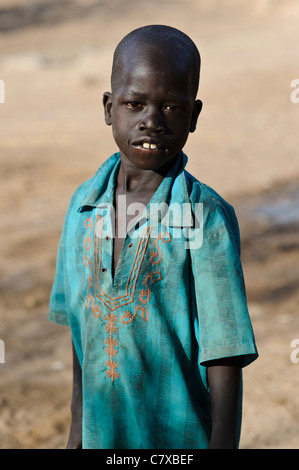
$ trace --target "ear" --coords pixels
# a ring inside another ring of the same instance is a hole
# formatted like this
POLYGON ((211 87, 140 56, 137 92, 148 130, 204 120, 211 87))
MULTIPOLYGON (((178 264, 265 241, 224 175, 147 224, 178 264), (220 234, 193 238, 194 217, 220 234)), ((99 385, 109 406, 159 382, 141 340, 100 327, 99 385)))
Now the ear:
POLYGON ((194 106, 192 114, 190 128, 190 132, 193 133, 196 129, 197 122, 199 115, 201 112, 203 104, 201 100, 196 100, 194 104, 194 106))
POLYGON ((105 92, 103 95, 103 100, 102 100, 104 108, 104 111, 105 121, 107 125, 111 125, 112 123, 111 117, 112 99, 112 94, 109 92, 105 92))

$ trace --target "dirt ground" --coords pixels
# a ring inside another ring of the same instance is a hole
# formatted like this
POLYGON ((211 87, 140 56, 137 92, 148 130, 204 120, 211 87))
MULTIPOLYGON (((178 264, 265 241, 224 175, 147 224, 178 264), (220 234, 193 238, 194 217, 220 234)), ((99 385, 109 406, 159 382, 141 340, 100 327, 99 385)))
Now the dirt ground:
POLYGON ((188 170, 201 180, 211 186, 235 206, 239 219, 242 238, 242 257, 250 311, 260 356, 257 361, 244 370, 244 415, 240 447, 244 449, 299 449, 299 355, 290 343, 299 337, 299 182, 298 124, 299 105, 291 101, 291 80, 298 78, 299 2, 288 0, 217 1, 209 0, 150 0, 136 3, 131 0, 98 1, 86 0, 0 0, 0 78, 5 85, 5 103, 0 103, 0 205, 1 210, 0 319, 0 338, 5 344, 5 363, 0 363, 0 449, 49 449, 65 447, 69 430, 72 369, 70 335, 67 328, 50 323, 47 318, 49 296, 54 274, 57 245, 69 198, 79 183, 93 175, 97 168, 115 149, 110 130, 104 123, 101 100, 103 91, 108 90, 112 53, 117 43, 127 32, 141 25, 156 23, 172 25, 184 31, 194 39, 202 54, 202 75, 199 96, 205 102, 196 133, 191 135, 185 149, 189 157, 188 170))

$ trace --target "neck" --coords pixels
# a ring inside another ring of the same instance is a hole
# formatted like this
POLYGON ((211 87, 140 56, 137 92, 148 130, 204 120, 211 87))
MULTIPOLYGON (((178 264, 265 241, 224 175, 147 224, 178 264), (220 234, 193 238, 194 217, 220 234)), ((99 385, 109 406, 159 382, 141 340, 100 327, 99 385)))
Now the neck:
POLYGON ((132 192, 145 191, 149 190, 151 191, 155 191, 161 183, 167 173, 169 164, 168 166, 157 170, 144 170, 137 167, 127 160, 122 158, 117 180, 118 188, 124 192, 132 192))

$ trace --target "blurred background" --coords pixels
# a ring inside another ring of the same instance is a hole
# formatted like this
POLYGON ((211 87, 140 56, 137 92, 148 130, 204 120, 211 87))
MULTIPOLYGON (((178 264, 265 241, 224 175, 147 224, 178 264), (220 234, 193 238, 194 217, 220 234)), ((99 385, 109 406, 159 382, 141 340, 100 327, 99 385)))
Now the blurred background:
POLYGON ((256 362, 244 370, 244 413, 240 448, 299 448, 299 357, 290 342, 299 337, 299 176, 298 129, 299 105, 291 100, 291 81, 299 77, 299 3, 295 0, 145 0, 0 0, 0 79, 5 85, 5 102, 0 104, 0 202, 1 206, 0 323, 0 339, 5 343, 5 363, 0 363, 0 448, 16 449, 65 448, 69 431, 72 372, 71 341, 68 328, 52 324, 47 320, 49 295, 54 275, 57 247, 65 214, 71 195, 79 183, 93 175, 100 164, 116 150, 109 127, 103 123, 102 94, 110 89, 110 70, 114 48, 125 34, 142 25, 157 23, 177 27, 192 37, 201 52, 202 60, 201 86, 198 94, 204 104, 196 133, 191 135, 184 151, 189 155, 188 171, 213 188, 234 205, 239 219, 242 239, 242 256, 249 306, 260 356, 256 362))

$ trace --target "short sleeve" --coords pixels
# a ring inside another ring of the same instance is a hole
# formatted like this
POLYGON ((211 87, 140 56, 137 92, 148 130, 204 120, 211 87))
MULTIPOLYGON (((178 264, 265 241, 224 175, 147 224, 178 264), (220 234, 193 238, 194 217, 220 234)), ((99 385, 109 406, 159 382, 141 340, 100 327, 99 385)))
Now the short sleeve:
POLYGON ((240 356, 242 368, 256 359, 258 355, 253 331, 248 311, 243 272, 240 259, 240 243, 237 219, 234 215, 231 223, 223 218, 216 231, 211 233, 208 228, 203 227, 204 233, 203 243, 200 249, 191 250, 192 268, 194 276, 196 305, 198 321, 200 354, 200 363, 204 365, 208 361, 229 357, 240 356))
POLYGON ((56 271, 51 293, 49 307, 49 320, 62 325, 69 325, 67 313, 66 302, 65 288, 64 275, 64 233, 62 233, 58 249, 56 267, 56 271))

